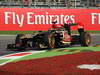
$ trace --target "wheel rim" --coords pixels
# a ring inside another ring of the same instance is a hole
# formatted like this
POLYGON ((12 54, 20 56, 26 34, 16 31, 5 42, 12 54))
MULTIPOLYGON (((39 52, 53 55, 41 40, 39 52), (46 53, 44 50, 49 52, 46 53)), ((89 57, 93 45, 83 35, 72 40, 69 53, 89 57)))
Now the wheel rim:
POLYGON ((45 47, 41 42, 39 45, 39 48, 45 48, 45 47))
POLYGON ((51 48, 54 48, 55 46, 55 40, 54 35, 50 35, 49 40, 49 44, 51 48))
POLYGON ((86 44, 89 45, 90 45, 91 41, 89 34, 86 39, 86 44))
POLYGON ((44 43, 40 40, 37 42, 38 48, 45 48, 45 47, 44 43))

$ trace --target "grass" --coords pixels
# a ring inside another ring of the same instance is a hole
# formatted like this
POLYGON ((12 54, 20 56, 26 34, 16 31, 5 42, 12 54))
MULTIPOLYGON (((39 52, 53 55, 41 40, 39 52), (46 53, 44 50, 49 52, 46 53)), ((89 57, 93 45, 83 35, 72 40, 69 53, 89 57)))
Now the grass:
MULTIPOLYGON (((68 48, 58 48, 51 50, 53 51, 49 51, 47 50, 46 52, 38 53, 30 55, 17 59, 16 59, 11 62, 14 62, 24 60, 35 59, 40 58, 51 57, 56 56, 69 54, 73 54, 83 52, 87 52, 96 51, 100 51, 100 47, 70 47, 68 48)), ((2 59, 4 60, 0 60, 0 64, 8 61, 7 59, 2 59)))
POLYGON ((5 62, 9 60, 5 59, 2 59, 4 60, 0 61, 0 65, 1 64, 5 62))
MULTIPOLYGON (((38 31, 0 31, 0 35, 4 35, 2 34, 7 35, 5 34, 10 35, 23 34, 34 34, 40 32, 38 31)), ((88 31, 89 33, 94 34, 100 34, 100 31, 88 31)), ((75 31, 72 31, 73 34, 77 34, 79 32, 75 31)))
POLYGON ((34 59, 48 57, 50 57, 62 55, 71 54, 83 52, 87 52, 96 51, 100 51, 100 47, 73 47, 69 48, 62 48, 54 49, 54 50, 41 53, 34 54, 27 56, 24 57, 20 59, 14 61, 26 60, 33 59, 34 59), (69 51, 66 51, 67 50, 69 51))

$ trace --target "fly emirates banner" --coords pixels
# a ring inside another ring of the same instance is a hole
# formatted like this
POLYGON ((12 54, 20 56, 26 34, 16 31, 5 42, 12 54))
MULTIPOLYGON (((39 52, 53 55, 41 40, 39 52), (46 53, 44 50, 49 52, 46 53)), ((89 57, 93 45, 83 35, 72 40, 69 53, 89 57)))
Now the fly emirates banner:
MULTIPOLYGON (((25 8, 0 8, 0 31, 33 31, 44 30, 42 31, 50 29, 52 26, 52 22, 57 21, 57 24, 72 23, 76 23, 80 22, 85 25, 84 26, 85 30, 96 30, 100 31, 100 9, 41 9, 25 8)), ((71 30, 75 30, 78 28, 75 26, 71 28, 73 29, 71 30)))

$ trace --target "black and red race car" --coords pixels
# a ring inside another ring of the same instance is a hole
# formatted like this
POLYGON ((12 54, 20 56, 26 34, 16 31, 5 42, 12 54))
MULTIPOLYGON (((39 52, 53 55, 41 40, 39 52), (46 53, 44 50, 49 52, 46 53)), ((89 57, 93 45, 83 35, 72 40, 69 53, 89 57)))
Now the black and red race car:
POLYGON ((87 32, 84 30, 84 25, 83 25, 79 23, 70 23, 62 25, 59 24, 58 26, 55 21, 54 23, 53 21, 52 27, 51 29, 45 32, 40 32, 34 35, 35 34, 19 34, 17 35, 15 40, 15 44, 8 44, 7 48, 9 49, 10 47, 10 49, 13 48, 21 49, 30 48, 36 48, 34 47, 39 48, 56 48, 64 46, 68 46, 80 44, 82 46, 89 46, 91 43, 91 35, 87 32), (72 35, 71 32, 71 26, 77 26, 78 30, 77 28, 79 34, 77 35, 72 35))

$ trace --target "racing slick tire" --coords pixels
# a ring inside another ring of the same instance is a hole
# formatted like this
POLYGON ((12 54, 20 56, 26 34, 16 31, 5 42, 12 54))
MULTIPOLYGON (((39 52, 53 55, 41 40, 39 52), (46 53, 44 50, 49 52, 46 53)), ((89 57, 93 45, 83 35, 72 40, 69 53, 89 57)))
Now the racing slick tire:
POLYGON ((44 33, 46 34, 44 35, 40 38, 37 39, 36 43, 36 47, 39 48, 47 48, 51 49, 56 47, 56 43, 55 40, 56 42, 55 38, 55 34, 51 32, 46 32, 48 33, 44 33))
POLYGON ((77 35, 72 35, 74 36, 70 36, 72 37, 71 44, 70 43, 71 46, 76 44, 80 44, 79 41, 79 36, 77 35))
POLYGON ((87 46, 85 47, 90 46, 91 42, 91 35, 87 32, 81 32, 79 41, 80 41, 81 46, 87 46))
POLYGON ((52 32, 49 36, 48 34, 48 47, 51 48, 55 48, 56 46, 55 36, 52 32))
POLYGON ((45 48, 45 44, 42 39, 38 39, 38 41, 36 43, 36 47, 41 49, 45 48))
POLYGON ((21 38, 25 36, 23 35, 25 34, 18 34, 16 37, 15 42, 16 48, 19 49, 25 49, 25 46, 27 45, 27 41, 24 37, 23 39, 21 38))

